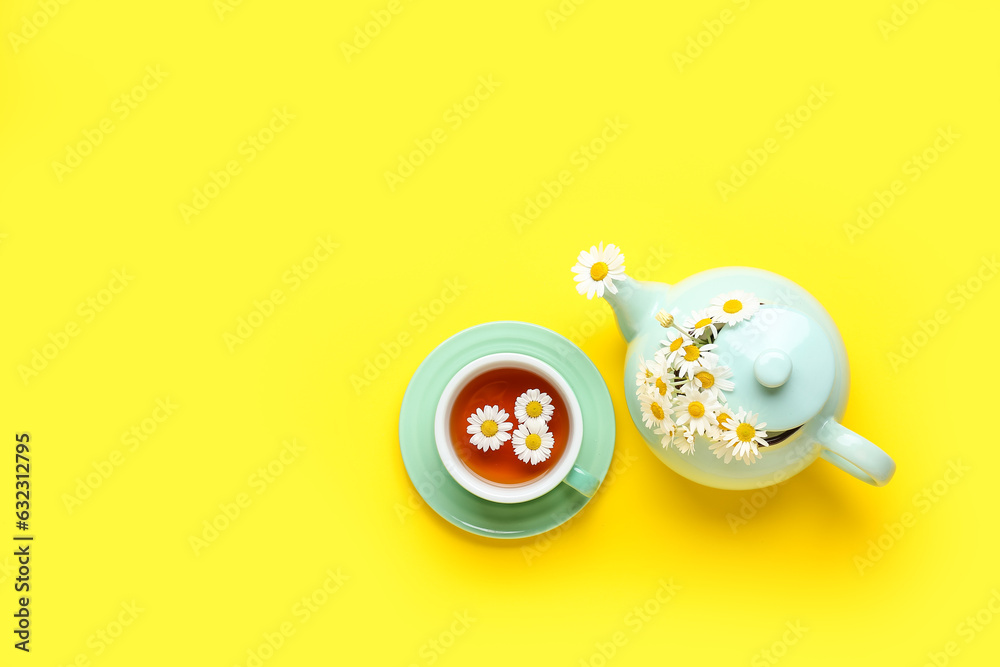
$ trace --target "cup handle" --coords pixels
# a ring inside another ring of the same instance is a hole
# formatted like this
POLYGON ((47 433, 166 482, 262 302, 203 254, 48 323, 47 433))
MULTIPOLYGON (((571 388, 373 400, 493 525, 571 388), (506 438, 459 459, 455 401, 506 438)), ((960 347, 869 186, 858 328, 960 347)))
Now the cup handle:
POLYGON ((883 486, 889 482, 895 471, 896 465, 892 458, 873 443, 843 426, 834 419, 829 419, 818 431, 817 438, 823 449, 821 457, 853 476, 875 486, 883 486))
POLYGON ((601 481, 588 472, 577 466, 574 466, 569 473, 562 481, 586 497, 591 498, 599 488, 601 481))

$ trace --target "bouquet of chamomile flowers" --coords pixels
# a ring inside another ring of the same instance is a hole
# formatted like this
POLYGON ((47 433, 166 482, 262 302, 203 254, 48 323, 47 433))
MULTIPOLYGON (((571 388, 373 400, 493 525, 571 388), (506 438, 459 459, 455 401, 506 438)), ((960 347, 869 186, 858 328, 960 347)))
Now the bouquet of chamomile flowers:
MULTIPOLYGON (((680 323, 677 319, 678 315, 661 310, 655 317, 667 333, 650 360, 641 359, 636 378, 636 396, 640 402, 643 425, 661 437, 663 448, 674 447, 683 454, 693 454, 695 450, 695 435, 702 435, 711 441, 710 451, 727 463, 735 459, 750 465, 762 457, 758 448, 768 446, 766 423, 758 423, 759 417, 741 406, 736 411, 728 405, 726 394, 735 388, 732 370, 719 362, 715 341, 725 326, 738 326, 752 318, 762 304, 753 294, 737 290, 715 297, 702 309, 693 312, 680 323)), ((574 271, 578 291, 590 297, 618 293, 613 281, 625 279, 624 257, 614 244, 602 245, 580 253, 574 271)))

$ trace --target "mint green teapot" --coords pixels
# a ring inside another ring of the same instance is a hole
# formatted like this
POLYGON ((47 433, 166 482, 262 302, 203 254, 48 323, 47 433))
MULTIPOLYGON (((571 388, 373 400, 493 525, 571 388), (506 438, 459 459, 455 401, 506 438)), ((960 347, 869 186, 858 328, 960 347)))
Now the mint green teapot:
POLYGON ((778 483, 822 458, 855 477, 875 486, 886 485, 895 472, 895 463, 883 450, 841 424, 848 397, 849 369, 844 343, 831 317, 814 297, 792 281, 767 271, 744 267, 717 268, 693 275, 673 285, 636 281, 625 274, 624 259, 615 245, 601 246, 581 252, 574 270, 579 293, 606 299, 613 309, 619 328, 628 345, 625 367, 626 398, 631 418, 654 453, 674 471, 700 484, 725 489, 752 489, 778 483))

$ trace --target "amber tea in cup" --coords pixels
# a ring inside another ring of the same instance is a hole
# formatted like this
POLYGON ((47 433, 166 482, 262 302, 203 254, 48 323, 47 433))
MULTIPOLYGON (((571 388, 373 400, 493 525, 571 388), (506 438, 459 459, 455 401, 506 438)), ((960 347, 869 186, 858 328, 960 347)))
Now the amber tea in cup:
POLYGON ((555 467, 566 450, 569 432, 569 418, 566 403, 550 382, 529 370, 521 368, 503 367, 488 370, 476 376, 461 389, 455 399, 450 415, 449 426, 452 445, 459 459, 476 475, 495 484, 517 485, 533 481, 555 467), (471 436, 467 433, 468 419, 479 408, 496 405, 507 412, 508 420, 514 428, 507 433, 512 434, 518 425, 514 412, 515 400, 528 389, 536 389, 550 396, 554 412, 546 425, 555 440, 549 458, 534 465, 520 460, 514 452, 512 441, 508 438, 497 451, 481 451, 471 441, 471 436))

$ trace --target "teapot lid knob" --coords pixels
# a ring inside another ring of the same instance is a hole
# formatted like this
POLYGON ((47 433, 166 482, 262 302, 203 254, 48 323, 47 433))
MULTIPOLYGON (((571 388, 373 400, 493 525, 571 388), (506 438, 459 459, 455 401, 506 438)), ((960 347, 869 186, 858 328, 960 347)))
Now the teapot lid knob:
POLYGON ((716 341, 719 360, 732 371, 735 386, 726 396, 728 405, 753 410, 767 426, 767 430, 775 432, 799 427, 820 413, 834 388, 837 375, 838 361, 831 338, 825 329, 804 313, 774 304, 763 304, 751 320, 722 328, 716 341))
POLYGON ((770 349, 762 352, 756 357, 753 368, 756 380, 765 387, 776 388, 785 384, 791 375, 792 367, 792 359, 784 352, 777 349, 770 349))

